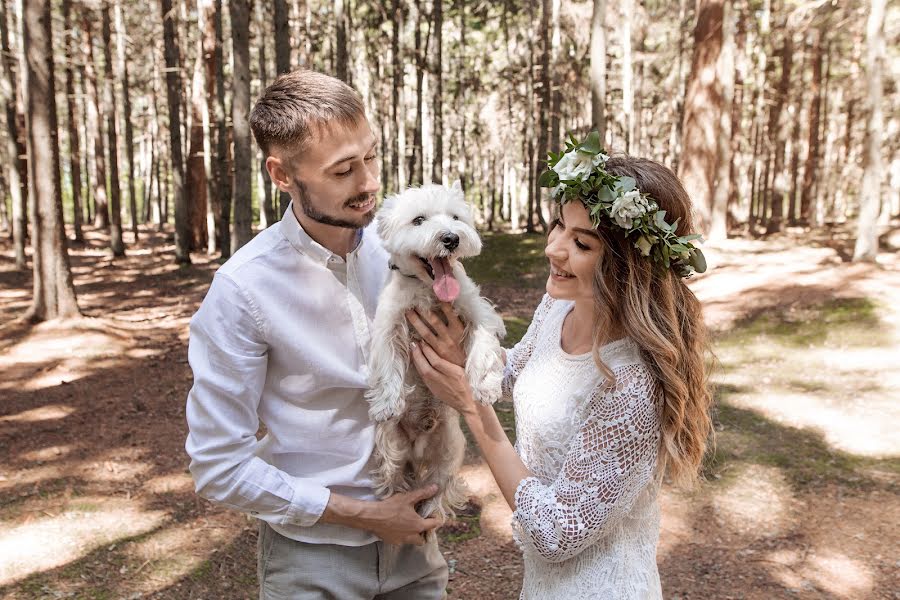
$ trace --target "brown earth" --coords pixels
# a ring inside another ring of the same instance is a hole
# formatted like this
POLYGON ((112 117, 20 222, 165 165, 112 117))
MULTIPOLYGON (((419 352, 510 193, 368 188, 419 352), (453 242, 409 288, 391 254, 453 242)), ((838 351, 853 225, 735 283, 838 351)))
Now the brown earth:
MULTIPOLYGON (((32 274, 15 271, 8 244, 0 253, 0 444, 0 598, 255 598, 255 526, 249 518, 214 506, 196 496, 186 467, 184 401, 192 379, 186 356, 188 320, 199 305, 218 263, 199 253, 190 267, 175 267, 170 235, 146 230, 124 259, 111 259, 103 235, 89 229, 87 246, 71 250, 78 299, 86 318, 31 326, 15 320, 29 305, 32 274)), ((798 483, 784 474, 779 465, 726 462, 711 469, 709 481, 690 493, 664 490, 659 563, 666 598, 900 598, 900 515, 896 470, 883 468, 887 461, 895 468, 898 452, 892 434, 876 439, 877 463, 865 462, 847 478, 825 476, 798 483)), ((832 298, 874 296, 889 308, 880 321, 894 336, 885 351, 899 357, 900 264, 892 254, 881 256, 879 265, 851 265, 840 259, 847 250, 785 237, 770 242, 736 241, 706 251, 717 270, 691 284, 706 305, 709 323, 720 332, 761 311, 811 306, 832 298)), ((452 568, 450 598, 516 598, 521 580, 521 560, 508 532, 509 511, 484 465, 474 456, 464 472, 481 510, 480 519, 463 520, 442 533, 442 546, 452 568)), ((757 413, 771 418, 770 428, 784 444, 819 445, 836 460, 844 456, 828 445, 828 428, 812 431, 803 420, 764 405, 757 413)), ((511 289, 484 284, 483 290, 506 315, 528 319, 540 296, 540 289, 511 289)), ((897 427, 897 401, 878 417, 897 427)), ((887 373, 888 381, 897 382, 897 370, 887 373)), ((731 432, 720 425, 723 441, 731 432)))

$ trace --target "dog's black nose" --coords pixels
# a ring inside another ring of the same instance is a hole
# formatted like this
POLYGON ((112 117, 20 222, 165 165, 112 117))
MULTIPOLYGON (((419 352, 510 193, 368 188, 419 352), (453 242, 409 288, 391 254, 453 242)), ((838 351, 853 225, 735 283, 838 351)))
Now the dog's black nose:
POLYGON ((446 249, 451 251, 457 248, 459 244, 459 236, 455 234, 449 232, 442 235, 441 240, 446 249))

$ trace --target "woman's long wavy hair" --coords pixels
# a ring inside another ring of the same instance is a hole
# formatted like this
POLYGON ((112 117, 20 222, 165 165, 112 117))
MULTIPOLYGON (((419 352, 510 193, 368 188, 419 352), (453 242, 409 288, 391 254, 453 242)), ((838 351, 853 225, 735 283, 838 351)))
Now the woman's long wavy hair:
MULTIPOLYGON (((595 322, 593 355, 602 371, 612 375, 598 356, 603 334, 617 322, 640 348, 648 365, 661 386, 663 397, 661 427, 660 472, 678 485, 689 486, 695 482, 713 429, 710 413, 712 398, 708 383, 706 360, 709 349, 708 338, 699 301, 675 270, 664 268, 642 254, 617 226, 606 227, 602 224, 597 230, 606 245, 594 273, 595 322)), ((639 189, 653 198, 662 210, 666 210, 668 223, 678 219, 677 235, 694 233, 690 198, 676 175, 668 168, 652 160, 625 156, 613 156, 606 162, 606 169, 615 175, 633 177, 639 189)))

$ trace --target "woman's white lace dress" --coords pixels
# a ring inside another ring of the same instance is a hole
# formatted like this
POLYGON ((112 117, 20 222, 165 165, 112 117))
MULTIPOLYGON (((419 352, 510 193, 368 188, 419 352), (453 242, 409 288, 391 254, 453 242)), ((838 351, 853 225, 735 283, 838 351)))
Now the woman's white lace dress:
POLYGON ((523 600, 630 599, 662 598, 655 554, 659 532, 656 467, 660 440, 661 395, 634 342, 627 337, 602 347, 600 355, 616 376, 616 384, 611 387, 595 365, 592 355, 568 355, 560 346, 561 326, 573 303, 544 297, 524 338, 508 353, 503 392, 512 394, 516 412, 517 451, 533 476, 522 480, 515 495, 516 508, 512 520, 514 538, 524 554, 523 600))

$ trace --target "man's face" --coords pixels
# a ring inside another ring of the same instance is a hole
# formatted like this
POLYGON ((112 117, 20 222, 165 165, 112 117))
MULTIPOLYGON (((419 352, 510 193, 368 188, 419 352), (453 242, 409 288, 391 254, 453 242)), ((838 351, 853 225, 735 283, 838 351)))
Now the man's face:
POLYGON ((306 149, 292 161, 281 162, 283 177, 274 177, 280 188, 290 193, 295 202, 295 209, 310 220, 327 225, 354 229, 367 226, 375 217, 375 195, 380 188, 375 148, 377 143, 365 118, 350 126, 338 124, 322 127, 307 144, 306 149))

